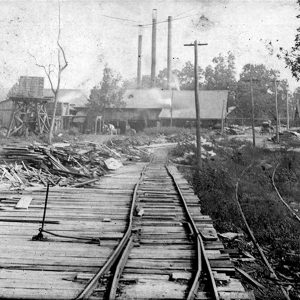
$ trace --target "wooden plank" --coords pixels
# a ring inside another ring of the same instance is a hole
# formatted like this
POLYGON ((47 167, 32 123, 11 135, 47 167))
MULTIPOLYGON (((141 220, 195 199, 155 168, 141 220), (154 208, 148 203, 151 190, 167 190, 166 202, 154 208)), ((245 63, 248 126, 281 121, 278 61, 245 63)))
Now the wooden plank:
POLYGON ((163 299, 161 298, 170 299, 185 299, 187 287, 187 285, 180 283, 168 281, 160 281, 158 282, 154 280, 149 280, 143 279, 143 281, 136 285, 126 285, 122 286, 122 299, 163 299), (146 295, 152 295, 149 297, 146 295))
POLYGON ((32 197, 30 196, 21 196, 20 200, 18 202, 15 206, 16 209, 28 209, 29 206, 32 200, 32 197))
POLYGON ((79 293, 80 289, 76 290, 74 289, 72 290, 56 289, 54 285, 53 287, 49 289, 45 289, 41 288, 39 289, 21 288, 1 288, 0 291, 0 298, 7 299, 55 299, 60 300, 73 299, 79 293))
POLYGON ((234 299, 249 300, 253 300, 255 299, 253 294, 250 292, 241 292, 236 291, 232 292, 219 292, 219 295, 222 300, 230 300, 234 299))

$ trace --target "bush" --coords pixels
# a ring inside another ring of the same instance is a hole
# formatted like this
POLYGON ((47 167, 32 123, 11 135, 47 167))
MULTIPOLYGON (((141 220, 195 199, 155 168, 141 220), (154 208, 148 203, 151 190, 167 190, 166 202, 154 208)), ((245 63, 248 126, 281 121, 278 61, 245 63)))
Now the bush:
POLYGON ((71 127, 68 132, 68 134, 77 136, 78 134, 79 136, 80 132, 78 128, 76 127, 71 127))
MULTIPOLYGON (((202 214, 208 214, 213 218, 217 230, 221 232, 228 231, 239 231, 245 229, 235 202, 235 185, 239 180, 239 201, 249 225, 260 244, 269 248, 272 256, 278 258, 283 264, 287 262, 287 252, 294 251, 299 252, 299 244, 300 228, 298 223, 291 216, 287 210, 279 200, 272 184, 272 174, 275 166, 279 164, 275 177, 275 181, 283 197, 287 200, 299 201, 300 153, 291 153, 285 150, 272 152, 262 148, 254 148, 248 143, 230 140, 221 142, 214 150, 218 154, 214 161, 203 161, 203 166, 201 172, 186 172, 186 176, 193 186, 200 200, 202 214), (250 168, 241 176, 246 167, 252 164, 250 168)), ((179 145, 172 154, 180 156, 191 148, 191 145, 179 145)))

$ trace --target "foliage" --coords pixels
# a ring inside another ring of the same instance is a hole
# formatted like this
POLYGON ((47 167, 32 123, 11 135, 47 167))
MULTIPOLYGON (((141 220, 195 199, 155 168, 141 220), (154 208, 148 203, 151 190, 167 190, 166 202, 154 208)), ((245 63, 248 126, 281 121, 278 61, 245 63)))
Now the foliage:
MULTIPOLYGON (((291 216, 279 200, 277 195, 273 188, 271 180, 273 168, 265 168, 266 165, 271 166, 279 165, 275 178, 278 187, 284 198, 295 202, 299 197, 299 185, 300 179, 299 162, 300 154, 283 151, 271 152, 267 149, 253 148, 249 144, 243 145, 238 141, 231 140, 220 143, 214 150, 218 155, 211 161, 203 161, 203 168, 200 172, 191 173, 189 168, 185 173, 199 197, 201 204, 201 210, 203 214, 209 214, 214 220, 217 230, 222 231, 240 231, 246 229, 241 219, 235 201, 235 184, 239 181, 238 197, 249 225, 261 246, 266 247, 270 250, 270 255, 279 259, 282 264, 288 264, 287 252, 298 251, 299 247, 298 240, 300 232, 299 224, 291 216), (253 165, 241 176, 244 169, 251 164, 253 165)), ((192 145, 184 149, 180 146, 172 153, 181 156, 194 149, 192 145)))
POLYGON ((7 94, 7 98, 6 96, 7 100, 9 98, 17 95, 19 88, 19 84, 18 82, 14 84, 10 89, 7 94))
MULTIPOLYGON (((186 90, 193 90, 194 88, 194 65, 189 61, 185 63, 185 64, 181 71, 177 74, 180 84, 181 89, 186 90)), ((199 84, 200 88, 202 86, 201 81, 203 81, 204 76, 204 72, 202 68, 199 65, 198 67, 199 84)))
POLYGON ((226 56, 220 54, 212 60, 214 66, 208 65, 205 70, 205 89, 212 90, 234 90, 236 85, 235 72, 235 59, 234 55, 229 51, 226 56))
MULTIPOLYGON (((252 73, 253 82, 254 114, 256 119, 258 118, 276 120, 275 103, 275 78, 278 78, 280 73, 277 70, 269 69, 263 64, 257 65, 246 64, 243 68, 237 87, 236 98, 237 111, 240 116, 244 118, 251 118, 251 103, 250 80, 252 73)), ((286 81, 284 80, 276 83, 277 89, 278 108, 281 114, 286 114, 286 101, 285 97, 288 86, 286 81)))
POLYGON ((191 130, 196 131, 193 129, 184 128, 174 127, 165 127, 163 126, 158 128, 156 127, 149 127, 144 129, 144 134, 149 135, 153 135, 162 134, 167 136, 176 134, 177 135, 183 135, 190 134, 191 132, 191 130))
POLYGON ((122 99, 124 92, 125 91, 121 81, 121 76, 117 73, 115 73, 112 69, 105 65, 103 72, 103 77, 101 82, 91 90, 90 95, 88 100, 89 114, 91 116, 95 116, 101 114, 104 108, 112 107, 117 108, 121 107, 125 105, 122 99))
MULTIPOLYGON (((295 43, 293 47, 289 51, 281 47, 280 49, 282 55, 278 55, 279 58, 283 57, 287 65, 291 70, 293 77, 295 77, 298 81, 300 78, 300 26, 299 28, 298 26, 297 31, 295 38, 295 43)), ((300 6, 300 0, 297 0, 298 5, 300 6)), ((297 15, 297 18, 300 18, 300 15, 297 15)))
MULTIPOLYGON (((173 88, 179 88, 182 90, 193 90, 194 88, 194 65, 190 62, 192 61, 187 61, 181 70, 176 69, 172 70, 172 73, 171 84, 173 88)), ((156 82, 158 87, 162 88, 163 89, 168 89, 167 82, 168 71, 166 67, 165 69, 159 71, 156 82)), ((204 77, 204 73, 203 69, 199 66, 198 65, 199 84, 200 88, 202 85, 201 81, 202 81, 204 77)))

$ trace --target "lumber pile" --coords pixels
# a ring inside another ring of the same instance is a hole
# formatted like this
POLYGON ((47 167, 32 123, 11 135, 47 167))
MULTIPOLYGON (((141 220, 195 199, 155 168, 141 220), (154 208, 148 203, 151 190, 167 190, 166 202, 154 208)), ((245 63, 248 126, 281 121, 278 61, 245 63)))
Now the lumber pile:
POLYGON ((37 143, 26 145, 21 144, 4 146, 0 151, 0 189, 22 189, 25 187, 46 186, 48 182, 52 185, 80 187, 94 182, 108 171, 120 167, 125 160, 142 160, 147 153, 148 156, 147 150, 140 150, 135 148, 122 145, 115 147, 109 147, 104 144, 98 144, 91 142, 78 142, 73 144, 67 143, 57 143, 50 146, 37 143))

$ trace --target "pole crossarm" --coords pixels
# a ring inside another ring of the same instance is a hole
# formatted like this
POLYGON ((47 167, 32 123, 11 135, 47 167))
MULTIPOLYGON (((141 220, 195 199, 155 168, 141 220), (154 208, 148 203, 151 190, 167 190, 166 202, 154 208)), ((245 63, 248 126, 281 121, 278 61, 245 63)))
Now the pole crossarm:
MULTIPOLYGON (((205 46, 209 44, 206 43, 197 43, 198 46, 205 46)), ((196 44, 192 43, 190 44, 184 44, 184 46, 193 46, 196 44)))

